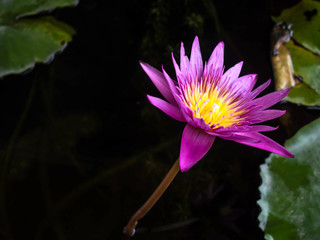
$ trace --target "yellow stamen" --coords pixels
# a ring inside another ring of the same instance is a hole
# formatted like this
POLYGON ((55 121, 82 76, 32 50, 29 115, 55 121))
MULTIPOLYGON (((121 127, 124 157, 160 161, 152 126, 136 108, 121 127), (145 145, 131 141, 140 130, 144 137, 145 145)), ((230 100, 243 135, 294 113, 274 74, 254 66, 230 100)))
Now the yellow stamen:
POLYGON ((225 127, 229 127, 241 122, 242 117, 240 116, 244 114, 244 110, 239 110, 235 105, 239 102, 227 91, 225 86, 218 87, 218 81, 212 81, 206 77, 201 79, 200 82, 196 80, 196 81, 187 84, 183 89, 183 94, 182 98, 186 106, 190 108, 195 118, 203 119, 206 124, 210 126, 214 129, 221 126, 225 127))

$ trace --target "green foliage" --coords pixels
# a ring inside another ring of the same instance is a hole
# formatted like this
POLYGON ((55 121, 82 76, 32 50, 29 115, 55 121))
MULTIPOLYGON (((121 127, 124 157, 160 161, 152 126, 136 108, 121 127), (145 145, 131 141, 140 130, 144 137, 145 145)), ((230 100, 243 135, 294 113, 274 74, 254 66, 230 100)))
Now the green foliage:
POLYGON ((21 17, 33 15, 43 11, 48 11, 58 7, 64 7, 77 4, 78 0, 10 0, 6 1, 1 1, 0 4, 0 19, 2 23, 5 22, 10 22, 16 19, 17 18, 21 18, 21 17))
POLYGON ((291 159, 271 153, 271 155, 261 167, 261 174, 263 182, 260 188, 261 198, 258 202, 262 209, 262 212, 259 217, 260 223, 260 227, 266 232, 266 239, 283 240, 298 240, 302 239, 315 240, 319 238, 320 230, 320 207, 318 203, 320 196, 320 163, 319 159, 320 153, 319 145, 320 139, 320 119, 318 119, 300 129, 297 134, 286 142, 285 147, 295 155, 295 158, 291 159))
POLYGON ((320 23, 320 4, 318 1, 308 0, 304 0, 291 8, 283 10, 280 16, 272 18, 275 22, 284 21, 292 24, 294 44, 291 40, 287 45, 291 53, 294 69, 294 73, 301 76, 303 79, 303 84, 292 88, 286 100, 299 104, 302 104, 311 106, 320 105, 320 56, 319 58, 320 50, 320 31, 319 27, 320 23))
POLYGON ((291 89, 286 99, 289 101, 299 104, 301 103, 305 105, 312 106, 320 106, 320 57, 317 55, 309 51, 307 51, 303 48, 294 44, 290 41, 287 45, 291 53, 293 64, 294 62, 294 70, 295 74, 301 76, 303 79, 303 83, 299 84, 291 89))
POLYGON ((320 98, 318 94, 311 88, 306 84, 302 83, 297 86, 290 89, 290 91, 288 95, 285 99, 291 102, 298 104, 303 104, 309 106, 320 106, 320 98))
POLYGON ((36 0, 12 0, 10 1, 0 1, 0 44, 1 48, 0 55, 0 77, 14 73, 20 73, 34 66, 38 62, 47 62, 51 60, 56 52, 63 50, 67 43, 72 40, 72 35, 76 32, 69 26, 56 20, 51 16, 28 19, 22 18, 23 17, 33 15, 43 11, 48 11, 57 7, 61 7, 73 5, 78 2, 75 0, 48 0, 44 1, 36 0))
POLYGON ((290 50, 292 58, 292 60, 294 63, 294 73, 303 77, 303 82, 311 87, 320 95, 320 57, 317 55, 311 52, 307 51, 301 47, 295 45, 291 42, 290 41, 287 45, 290 50))
POLYGON ((294 39, 300 44, 307 49, 315 53, 320 54, 320 31, 319 27, 320 19, 320 4, 318 1, 310 0, 303 0, 296 5, 291 8, 283 10, 279 17, 274 17, 273 19, 275 22, 284 21, 291 24, 294 32, 294 39))

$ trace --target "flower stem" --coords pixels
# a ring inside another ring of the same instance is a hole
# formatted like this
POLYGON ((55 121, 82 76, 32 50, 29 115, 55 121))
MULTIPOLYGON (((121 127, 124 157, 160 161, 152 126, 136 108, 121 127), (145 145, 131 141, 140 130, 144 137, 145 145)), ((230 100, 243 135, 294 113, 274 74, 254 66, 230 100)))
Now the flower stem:
POLYGON ((179 171, 180 170, 179 165, 179 158, 178 158, 158 187, 144 204, 143 206, 138 209, 134 215, 133 215, 124 229, 123 234, 127 237, 129 238, 134 235, 135 231, 135 228, 138 223, 139 220, 145 216, 163 194, 173 180, 179 171))

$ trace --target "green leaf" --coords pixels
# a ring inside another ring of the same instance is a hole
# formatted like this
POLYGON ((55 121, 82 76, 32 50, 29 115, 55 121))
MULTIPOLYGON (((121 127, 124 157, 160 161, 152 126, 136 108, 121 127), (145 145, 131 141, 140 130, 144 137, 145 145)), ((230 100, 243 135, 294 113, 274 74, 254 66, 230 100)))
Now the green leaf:
POLYGON ((320 21, 320 2, 311 0, 303 0, 296 5, 291 8, 283 10, 279 17, 273 17, 274 22, 284 21, 292 24, 293 34, 293 38, 299 43, 306 48, 315 53, 320 54, 320 27, 319 29, 320 21))
POLYGON ((285 99, 286 100, 293 103, 306 105, 309 106, 320 106, 320 96, 312 89, 305 84, 303 83, 302 83, 298 85, 292 88, 291 88, 289 93, 285 99))
POLYGON ((294 73, 302 77, 303 79, 303 83, 299 84, 295 87, 291 88, 286 100, 297 104, 303 104, 309 106, 320 106, 320 57, 317 55, 301 47, 296 45, 291 41, 286 45, 290 51, 293 63, 294 63, 294 73))
POLYGON ((293 36, 294 41, 291 41, 286 44, 291 54, 295 75, 300 75, 303 79, 303 83, 291 88, 290 92, 286 99, 287 100, 298 104, 302 104, 310 106, 320 106, 320 56, 319 58, 320 50, 320 2, 312 0, 303 0, 296 5, 288 9, 283 10, 279 17, 273 17, 274 22, 283 21, 292 24, 293 36), (298 43, 296 45, 292 42, 298 43))
POLYGON ((320 195, 320 150, 319 146, 320 138, 320 118, 300 129, 297 134, 285 143, 285 147, 296 156, 292 159, 274 154, 272 154, 261 167, 262 184, 259 189, 261 193, 261 198, 258 202, 263 212, 259 215, 260 227, 265 231, 266 239, 283 240, 318 240, 320 235, 320 207, 319 203, 320 195))
POLYGON ((78 0, 2 0, 0 3, 0 24, 4 24, 22 17, 36 14, 43 11, 48 11, 58 7, 64 7, 78 4, 78 0))
POLYGON ((310 86, 312 88, 319 94, 320 94, 320 58, 318 55, 311 53, 313 52, 308 51, 301 47, 296 45, 295 45, 291 40, 287 45, 290 51, 292 60, 294 64, 294 74, 302 76, 303 80, 303 82, 310 86))
POLYGON ((69 26, 56 20, 51 16, 28 19, 25 18, 19 19, 23 16, 29 16, 44 11, 52 10, 57 7, 62 7, 76 4, 78 0, 7 0, 5 1, 0 1, 0 44, 1 48, 0 55, 0 77, 14 73, 20 73, 34 66, 38 62, 48 62, 53 58, 55 53, 63 50, 68 42, 72 41, 72 36, 76 32, 69 26))

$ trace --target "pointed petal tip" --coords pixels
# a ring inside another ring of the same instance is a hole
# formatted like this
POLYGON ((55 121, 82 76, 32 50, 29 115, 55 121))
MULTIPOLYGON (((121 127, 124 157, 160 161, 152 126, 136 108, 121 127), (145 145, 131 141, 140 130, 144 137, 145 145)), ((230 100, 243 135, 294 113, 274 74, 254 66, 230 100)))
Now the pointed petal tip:
POLYGON ((172 59, 176 74, 177 78, 178 78, 179 75, 181 75, 180 67, 178 65, 175 59, 173 52, 171 52, 172 59))
MULTIPOLYGON (((258 78, 258 74, 254 73, 253 74, 249 74, 248 77, 249 75, 252 80, 253 84, 252 89, 256 83, 258 78)), ((251 88, 250 92, 252 90, 251 88)))
POLYGON ((166 72, 164 68, 164 65, 161 65, 161 70, 162 68, 163 73, 167 73, 166 72))
POLYGON ((224 45, 225 45, 223 41, 221 41, 216 45, 215 49, 220 51, 224 52, 224 45))
POLYGON ((243 133, 237 133, 243 136, 247 136, 247 137, 255 139, 260 140, 260 142, 256 143, 249 142, 245 140, 246 141, 240 140, 236 140, 236 142, 257 148, 258 148, 286 157, 292 158, 295 156, 292 154, 284 147, 268 137, 260 133, 256 132, 245 132, 243 133))
POLYGON ((153 67, 147 63, 143 62, 144 61, 139 61, 139 63, 142 68, 147 74, 150 78, 149 74, 151 73, 152 74, 153 67))
POLYGON ((256 73, 252 74, 251 73, 252 78, 256 81, 258 78, 258 74, 254 74, 256 73))
POLYGON ((156 107, 165 113, 169 116, 177 120, 182 122, 186 122, 186 120, 178 107, 174 105, 169 103, 164 100, 153 96, 147 95, 147 97, 149 101, 152 105, 156 107))
POLYGON ((154 97, 148 94, 146 94, 147 99, 151 102, 150 99, 152 100, 153 97, 154 99, 154 97))
POLYGON ((185 53, 184 44, 185 43, 181 42, 180 52, 182 55, 182 52, 184 56, 185 53))
POLYGON ((201 78, 201 77, 203 73, 203 62, 201 53, 199 40, 197 36, 196 36, 193 42, 191 51, 190 60, 190 68, 192 75, 193 78, 197 78, 195 77, 201 78))
POLYGON ((139 60, 139 64, 140 64, 142 68, 150 66, 149 64, 144 62, 145 61, 139 60))
MULTIPOLYGON (((173 81, 172 80, 171 78, 165 70, 163 65, 162 64, 161 68, 164 76, 167 82, 169 81, 173 81)), ((170 88, 170 85, 168 82, 169 86, 170 88)))
POLYGON ((288 88, 283 90, 282 89, 283 98, 285 98, 289 93, 290 92, 290 88, 288 88))
POLYGON ((222 47, 223 48, 224 47, 224 43, 225 42, 221 41, 216 45, 222 47))
POLYGON ((295 156, 289 152, 287 153, 289 153, 288 157, 291 158, 295 158, 295 156))
POLYGON ((268 87, 271 82, 271 79, 269 79, 266 81, 267 85, 268 87))
POLYGON ((282 156, 290 158, 294 158, 295 156, 285 148, 283 149, 286 150, 281 153, 276 153, 282 156))
POLYGON ((139 63, 141 66, 143 68, 145 64, 143 61, 139 60, 139 63))
POLYGON ((142 68, 145 72, 156 87, 160 92, 170 103, 175 104, 176 101, 171 90, 163 73, 158 70, 150 65, 141 61, 140 62, 142 68))

